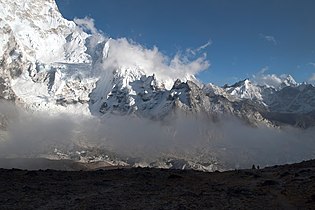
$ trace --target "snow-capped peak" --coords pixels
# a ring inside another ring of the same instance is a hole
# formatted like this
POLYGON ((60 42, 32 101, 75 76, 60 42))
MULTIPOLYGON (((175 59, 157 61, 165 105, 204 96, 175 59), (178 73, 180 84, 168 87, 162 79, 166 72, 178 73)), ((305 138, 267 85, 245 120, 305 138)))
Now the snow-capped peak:
POLYGON ((288 74, 289 75, 281 75, 280 78, 282 81, 280 85, 280 88, 287 87, 287 86, 294 87, 298 86, 299 85, 292 76, 288 74))
POLYGON ((46 63, 60 62, 83 63, 89 62, 89 56, 85 54, 86 48, 84 45, 84 39, 88 36, 83 31, 76 27, 75 22, 65 20, 59 12, 55 1, 51 0, 31 0, 27 1, 19 0, 1 0, 0 5, 1 9, 0 13, 1 23, 0 22, 1 28, 7 29, 1 31, 1 36, 5 38, 1 43, 1 47, 4 52, 6 43, 10 37, 14 38, 19 48, 15 50, 28 61, 46 63))
POLYGON ((247 99, 262 100, 261 89, 260 87, 253 83, 248 79, 245 79, 230 86, 226 86, 224 87, 227 92, 233 96, 243 99, 247 99))
POLYGON ((254 82, 260 86, 264 86, 272 88, 276 90, 279 90, 285 87, 291 86, 289 87, 295 87, 299 85, 300 84, 296 82, 292 76, 287 74, 283 74, 279 76, 275 74, 258 74, 260 75, 255 75, 253 76, 254 82))
MULTIPOLYGON (((54 112, 64 111, 89 113, 91 109, 98 109, 114 88, 124 89, 129 95, 137 95, 138 91, 133 83, 143 77, 154 75, 154 83, 161 88, 171 89, 175 80, 179 78, 183 80, 194 79, 193 74, 189 73, 189 64, 183 64, 179 58, 173 59, 170 64, 166 64, 167 58, 155 48, 151 50, 143 47, 126 39, 108 39, 99 34, 88 34, 75 22, 64 19, 60 13, 54 0, 32 0, 28 1, 16 0, 0 0, 0 27, 0 58, 2 62, 1 77, 7 81, 6 86, 12 96, 7 98, 17 98, 33 110, 40 110, 54 112), (15 78, 10 78, 13 74, 15 78)), ((190 64, 195 68, 200 64, 206 67, 207 63, 202 60, 190 64)), ((130 101, 130 105, 135 102, 130 101)))

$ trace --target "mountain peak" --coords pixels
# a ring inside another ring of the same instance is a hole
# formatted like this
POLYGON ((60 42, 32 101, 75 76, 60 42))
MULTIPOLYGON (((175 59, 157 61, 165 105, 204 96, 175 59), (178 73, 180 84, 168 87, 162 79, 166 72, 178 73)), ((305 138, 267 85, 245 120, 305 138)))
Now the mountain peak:
POLYGON ((281 75, 280 78, 282 79, 282 83, 280 84, 280 88, 282 88, 288 86, 294 87, 298 86, 298 84, 293 77, 289 74, 287 75, 281 75))
POLYGON ((73 21, 68 21, 62 17, 54 0, 33 0, 27 1, 17 0, 13 1, 9 0, 1 0, 0 5, 1 9, 0 13, 1 23, 0 22, 1 28, 5 27, 9 29, 2 32, 0 31, 2 37, 7 37, 1 44, 0 49, 5 50, 8 39, 12 38, 17 42, 18 48, 14 50, 17 52, 27 60, 32 62, 51 63, 59 62, 62 63, 85 63, 89 62, 89 56, 85 53, 86 49, 84 45, 84 41, 87 36, 83 31, 78 29, 73 21))
POLYGON ((262 99, 261 92, 261 88, 252 82, 247 78, 234 84, 230 86, 225 86, 224 89, 231 95, 241 99, 256 99, 260 100, 262 99))
POLYGON ((237 82, 232 85, 225 85, 224 88, 234 87, 238 87, 246 85, 247 86, 251 84, 251 80, 250 82, 249 78, 247 78, 243 80, 237 82))
POLYGON ((279 76, 274 74, 261 74, 259 75, 253 77, 253 78, 256 84, 260 85, 258 86, 263 86, 277 90, 279 90, 285 87, 295 87, 299 85, 299 83, 297 83, 291 75, 287 74, 283 74, 279 76))

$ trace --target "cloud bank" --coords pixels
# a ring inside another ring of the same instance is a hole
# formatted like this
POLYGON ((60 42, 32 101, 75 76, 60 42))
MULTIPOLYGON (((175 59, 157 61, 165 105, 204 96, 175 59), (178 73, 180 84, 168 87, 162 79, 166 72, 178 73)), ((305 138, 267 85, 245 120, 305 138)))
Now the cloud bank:
MULTIPOLYGON (((236 168, 249 168, 253 163, 262 166, 294 162, 314 158, 315 143, 313 137, 315 132, 314 128, 304 130, 288 127, 281 129, 264 127, 254 128, 246 125, 236 119, 228 117, 214 123, 201 116, 183 114, 179 114, 169 121, 160 122, 137 118, 130 116, 109 116, 103 119, 88 118, 71 116, 60 116, 48 117, 44 115, 27 113, 21 110, 11 109, 13 116, 7 126, 0 132, 8 134, 0 142, 0 157, 40 157, 45 154, 52 154, 55 149, 62 150, 76 150, 80 151, 86 148, 102 148, 125 157, 136 158, 140 161, 148 161, 153 162, 162 157, 173 157, 198 162, 206 162, 214 158, 227 169, 236 168)), ((6 104, 0 103, 1 116, 10 114, 6 104)))
POLYGON ((186 55, 177 54, 172 58, 170 58, 159 51, 159 49, 155 46, 151 49, 146 48, 139 44, 129 40, 125 38, 121 38, 117 39, 109 39, 109 51, 106 59, 103 65, 104 69, 112 69, 127 68, 138 69, 142 71, 147 75, 151 75, 155 74, 156 78, 166 83, 170 80, 172 84, 175 79, 188 80, 186 79, 194 80, 196 75, 200 72, 207 69, 210 65, 205 54, 191 61, 186 55))

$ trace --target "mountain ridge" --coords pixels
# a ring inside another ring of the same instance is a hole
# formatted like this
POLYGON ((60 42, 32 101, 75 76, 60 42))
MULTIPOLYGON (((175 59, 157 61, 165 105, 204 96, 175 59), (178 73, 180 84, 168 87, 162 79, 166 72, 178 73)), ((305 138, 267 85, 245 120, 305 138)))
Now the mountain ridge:
MULTIPOLYGON (((81 114, 89 116, 102 116, 108 113, 121 115, 132 114, 142 117, 161 120, 178 109, 188 113, 200 113, 209 116, 215 116, 225 114, 235 116, 254 126, 261 124, 269 126, 277 126, 291 121, 270 113, 290 114, 303 116, 314 111, 315 103, 315 86, 308 84, 297 84, 291 75, 281 76, 281 84, 277 87, 266 85, 259 85, 247 79, 230 86, 219 87, 212 84, 201 84, 194 75, 183 72, 177 76, 176 71, 166 74, 167 69, 156 71, 157 67, 148 63, 142 57, 135 60, 129 60, 119 56, 122 50, 136 48, 143 50, 140 46, 129 44, 126 39, 112 39, 99 34, 88 34, 79 25, 72 21, 65 20, 59 12, 57 5, 53 0, 30 1, 26 3, 19 0, 13 2, 6 0, 1 0, 0 5, 4 8, 0 14, 2 28, 0 32, 2 38, 0 54, 1 58, 0 72, 1 98, 14 101, 34 111, 44 111, 52 114, 64 113, 81 114), (124 59, 129 62, 119 63, 124 59)), ((154 48, 151 54, 160 56, 154 48)), ((305 123, 313 127, 314 123, 305 123)), ((297 126, 302 123, 292 125, 297 126)))

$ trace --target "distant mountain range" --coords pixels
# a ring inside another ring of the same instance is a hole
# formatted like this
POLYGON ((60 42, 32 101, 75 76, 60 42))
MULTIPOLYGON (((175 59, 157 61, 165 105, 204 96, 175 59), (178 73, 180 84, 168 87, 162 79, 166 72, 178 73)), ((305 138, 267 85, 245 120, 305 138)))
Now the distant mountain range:
POLYGON ((173 79, 165 77, 159 72, 151 74, 152 72, 135 65, 125 66, 116 66, 106 65, 113 59, 111 53, 117 47, 116 40, 99 35, 97 40, 94 35, 86 33, 73 22, 63 18, 53 0, 31 0, 26 2, 22 0, 1 0, 0 25, 1 40, 0 45, 0 95, 2 99, 14 101, 33 111, 46 111, 51 114, 58 113, 69 113, 99 116, 108 114, 131 115, 158 120, 164 119, 178 110, 189 113, 201 113, 212 119, 224 114, 235 116, 254 126, 262 123, 271 126, 279 126, 288 124, 304 128, 315 125, 315 86, 305 83, 299 84, 289 75, 281 78, 282 82, 279 87, 265 86, 258 85, 248 79, 238 82, 233 85, 221 87, 211 84, 202 84, 192 75, 187 75, 183 78, 173 79))

